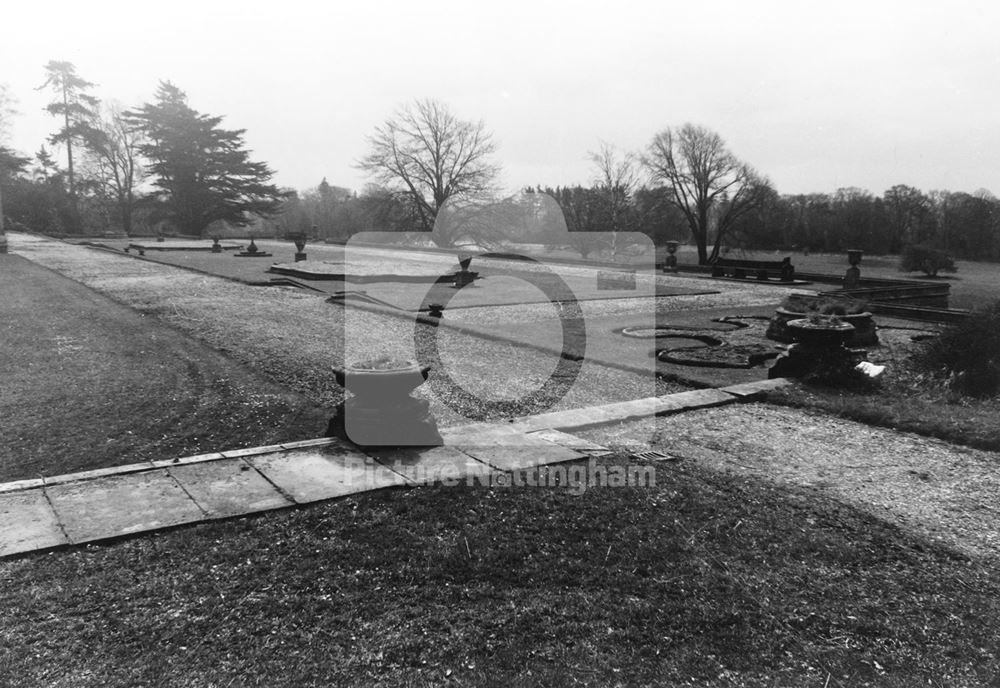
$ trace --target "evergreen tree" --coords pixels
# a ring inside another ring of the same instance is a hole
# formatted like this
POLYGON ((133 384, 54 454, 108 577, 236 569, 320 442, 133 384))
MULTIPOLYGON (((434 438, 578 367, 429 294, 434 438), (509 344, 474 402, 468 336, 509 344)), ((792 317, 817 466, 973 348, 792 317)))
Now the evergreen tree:
POLYGON ((45 107, 52 116, 63 117, 63 127, 49 137, 49 142, 54 144, 63 143, 67 147, 69 192, 72 196, 75 192, 73 141, 82 137, 89 129, 89 123, 100 100, 84 92, 94 85, 76 74, 74 64, 66 61, 50 61, 45 67, 47 75, 45 83, 40 88, 51 87, 58 99, 45 107))
POLYGON ((49 137, 49 142, 55 144, 62 143, 66 145, 68 166, 68 188, 72 213, 74 217, 73 224, 78 224, 76 204, 76 185, 73 148, 73 141, 84 138, 89 129, 99 100, 85 92, 94 85, 76 74, 75 67, 72 62, 51 60, 45 65, 46 80, 39 89, 49 87, 56 93, 57 99, 45 108, 51 115, 63 118, 63 126, 49 137))
POLYGON ((208 225, 219 219, 240 227, 250 224, 253 215, 267 217, 276 214, 287 194, 269 182, 274 173, 266 163, 251 161, 243 140, 244 130, 227 130, 219 126, 223 118, 199 113, 188 105, 186 94, 169 82, 161 82, 156 94, 156 103, 147 103, 127 115, 133 125, 142 129, 148 140, 139 150, 151 163, 147 170, 154 178, 153 184, 156 189, 148 198, 153 202, 153 220, 170 220, 182 233, 200 236, 208 225))

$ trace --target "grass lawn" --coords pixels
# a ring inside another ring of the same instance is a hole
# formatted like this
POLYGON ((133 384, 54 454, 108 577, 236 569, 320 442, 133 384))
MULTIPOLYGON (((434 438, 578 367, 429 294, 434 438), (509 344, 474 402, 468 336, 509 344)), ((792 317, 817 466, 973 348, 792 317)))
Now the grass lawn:
POLYGON ((323 433, 330 412, 300 395, 266 381, 244 367, 173 329, 14 254, 0 255, 0 283, 3 345, 0 352, 0 482, 59 474, 114 465, 316 437, 323 433))
POLYGON ((1000 398, 975 399, 958 396, 948 391, 941 379, 914 371, 904 366, 887 373, 880 390, 871 394, 861 394, 820 387, 798 386, 776 390, 767 397, 772 402, 797 407, 817 409, 838 416, 866 423, 938 438, 955 443, 992 451, 1000 451, 1000 398))
POLYGON ((812 494, 674 464, 658 464, 655 487, 591 488, 578 497, 562 487, 438 487, 387 491, 259 517, 191 527, 113 544, 0 562, 0 604, 6 612, 0 631, 0 684, 13 686, 253 686, 387 685, 956 686, 986 685, 996 673, 1000 623, 1000 582, 987 562, 973 561, 908 536, 892 525, 812 494))
MULTIPOLYGON (((860 267, 862 276, 891 279, 912 279, 926 281, 944 281, 951 285, 949 305, 954 308, 975 308, 1000 298, 1000 264, 959 260, 954 261, 958 271, 952 274, 943 274, 931 279, 921 272, 899 272, 899 257, 891 255, 881 256, 864 255, 860 267)), ((796 252, 748 252, 744 254, 748 259, 772 260, 777 256, 791 255, 792 262, 797 272, 826 274, 842 276, 849 266, 846 253, 831 254, 813 253, 806 255, 796 252)), ((692 262, 696 262, 696 257, 692 254, 692 262)))

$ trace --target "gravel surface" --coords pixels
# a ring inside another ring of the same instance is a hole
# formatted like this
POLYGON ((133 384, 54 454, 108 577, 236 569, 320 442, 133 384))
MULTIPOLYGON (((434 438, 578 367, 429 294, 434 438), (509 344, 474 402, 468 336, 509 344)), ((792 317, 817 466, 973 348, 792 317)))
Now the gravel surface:
MULTIPOLYGON (((344 362, 344 310, 327 303, 324 297, 291 288, 253 287, 169 266, 29 235, 11 234, 11 250, 98 290, 146 314, 156 316, 247 365, 270 379, 300 392, 316 402, 332 408, 343 399, 344 391, 334 382, 331 367, 344 362)), ((453 379, 467 381, 490 402, 508 400, 546 381, 555 366, 554 355, 483 338, 442 331, 441 350, 453 379)), ((562 399, 542 398, 537 405, 520 408, 518 415, 592 405, 678 391, 683 387, 589 362, 583 363, 577 379, 562 399)), ((375 313, 350 311, 359 315, 350 321, 348 358, 368 358, 379 355, 412 357, 413 320, 375 313)), ((433 413, 442 426, 467 423, 475 409, 456 410, 430 392, 430 385, 423 385, 417 395, 431 399, 433 413)))
POLYGON ((973 556, 1000 557, 1000 455, 802 410, 758 404, 707 409, 576 433, 595 441, 635 449, 651 447, 711 469, 766 478, 782 484, 815 490, 864 509, 901 526, 973 556))

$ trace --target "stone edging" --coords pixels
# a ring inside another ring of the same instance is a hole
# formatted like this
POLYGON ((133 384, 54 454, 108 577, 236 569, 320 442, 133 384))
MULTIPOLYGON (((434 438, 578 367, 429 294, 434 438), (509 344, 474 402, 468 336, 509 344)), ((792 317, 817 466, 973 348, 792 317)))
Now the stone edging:
MULTIPOLYGON (((497 428, 524 433, 546 430, 568 431, 594 427, 652 416, 657 416, 757 399, 765 395, 769 391, 791 383, 785 377, 717 388, 697 389, 663 396, 542 414, 512 420, 508 425, 482 424, 486 428, 497 428)), ((303 448, 325 446, 341 442, 334 438, 318 438, 266 446, 222 451, 172 459, 136 463, 54 476, 0 483, 0 495, 41 487, 46 487, 110 476, 137 473, 188 464, 259 455, 303 448)), ((463 426, 447 429, 453 432, 461 430, 463 426)))

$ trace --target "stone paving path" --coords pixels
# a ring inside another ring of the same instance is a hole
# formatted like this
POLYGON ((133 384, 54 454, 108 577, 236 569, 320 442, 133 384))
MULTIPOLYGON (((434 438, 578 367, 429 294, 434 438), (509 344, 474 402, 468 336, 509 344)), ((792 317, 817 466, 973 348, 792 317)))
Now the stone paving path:
POLYGON ((342 440, 327 438, 127 465, 78 473, 0 484, 0 557, 68 545, 75 545, 198 522, 290 507, 371 490, 457 480, 486 484, 498 473, 605 455, 610 452, 600 445, 561 431, 720 405, 751 399, 787 381, 772 380, 720 389, 708 389, 522 418, 506 426, 482 424, 442 429, 445 446, 421 449, 366 448, 364 452, 342 440))

